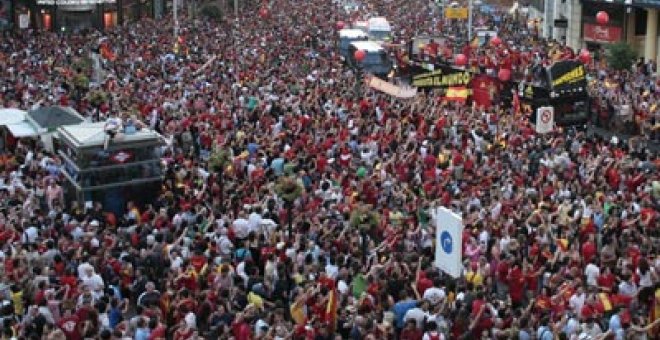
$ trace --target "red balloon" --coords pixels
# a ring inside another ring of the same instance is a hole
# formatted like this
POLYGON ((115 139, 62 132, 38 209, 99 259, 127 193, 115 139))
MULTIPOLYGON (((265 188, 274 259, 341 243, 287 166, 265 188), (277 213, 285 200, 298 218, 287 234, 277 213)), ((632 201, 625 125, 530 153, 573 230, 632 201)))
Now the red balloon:
POLYGON ((354 57, 358 62, 362 62, 364 60, 366 56, 366 52, 362 50, 356 50, 354 53, 354 57))
POLYGON ((502 43, 501 39, 498 37, 496 36, 492 38, 491 39, 490 41, 492 45, 497 47, 498 46, 502 43))
POLYGON ((591 57, 590 52, 586 49, 582 49, 578 57, 578 58, 582 63, 586 64, 590 63, 591 59, 591 57))
POLYGON ((463 54, 457 54, 454 59, 455 59, 455 64, 458 66, 465 66, 467 63, 467 57, 463 54))
POLYGON ((609 16, 607 12, 603 11, 599 11, 596 16, 597 23, 601 25, 606 25, 609 21, 609 16))
POLYGON ((345 27, 345 23, 342 21, 338 21, 336 24, 336 28, 337 30, 341 30, 345 27))
POLYGON ((511 70, 507 69, 500 69, 498 73, 498 77, 502 82, 506 82, 510 80, 511 74, 511 70))
POLYGON ((263 19, 267 18, 269 14, 268 9, 264 8, 261 8, 259 11, 259 16, 263 19))

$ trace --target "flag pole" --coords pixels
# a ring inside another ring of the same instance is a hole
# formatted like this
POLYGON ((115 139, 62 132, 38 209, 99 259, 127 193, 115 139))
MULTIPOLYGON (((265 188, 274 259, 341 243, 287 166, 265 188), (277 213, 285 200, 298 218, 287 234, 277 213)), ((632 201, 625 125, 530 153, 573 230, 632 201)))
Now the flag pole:
POLYGON ((468 17, 468 43, 472 41, 472 36, 473 16, 473 0, 469 0, 468 5, 468 12, 469 10, 468 17))
POLYGON ((178 0, 173 0, 173 10, 174 30, 174 39, 175 43, 178 41, 179 31, 178 10, 178 0))

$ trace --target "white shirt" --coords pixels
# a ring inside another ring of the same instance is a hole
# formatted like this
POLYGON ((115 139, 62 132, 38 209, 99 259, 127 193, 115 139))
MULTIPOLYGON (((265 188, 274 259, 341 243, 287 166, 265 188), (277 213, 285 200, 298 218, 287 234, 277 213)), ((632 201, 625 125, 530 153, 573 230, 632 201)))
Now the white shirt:
POLYGON ((82 278, 82 281, 83 285, 90 287, 91 291, 96 291, 100 290, 104 288, 104 282, 100 275, 99 275, 95 273, 90 276, 86 276, 82 278))
POLYGON ((404 321, 406 322, 411 319, 416 321, 417 327, 418 328, 422 328, 424 325, 424 321, 428 314, 420 308, 418 306, 407 311, 404 317, 404 321))
POLYGON ((620 294, 631 297, 635 295, 637 291, 637 287, 634 283, 632 284, 627 281, 626 281, 619 283, 619 290, 620 294))
POLYGON ((636 272, 639 277, 639 283, 640 287, 653 287, 652 272, 656 270, 655 269, 651 267, 644 275, 642 275, 638 267, 636 271, 636 272))
POLYGON ((446 296, 445 292, 443 289, 435 287, 431 287, 431 288, 426 289, 423 295, 424 299, 429 301, 431 304, 435 305, 441 302, 446 296))
POLYGON ((597 281, 598 276, 600 276, 600 271, 599 267, 592 263, 590 263, 586 266, 585 271, 585 275, 587 278, 587 284, 590 286, 598 286, 597 281))
POLYGON ((252 232, 258 233, 260 230, 260 225, 262 221, 262 216, 256 212, 252 212, 249 216, 248 219, 248 223, 249 231, 252 232))
POLYGON ((335 279, 337 276, 339 272, 339 270, 338 266, 330 264, 327 264, 325 267, 325 271, 327 275, 333 279, 335 279))
POLYGON ((437 339, 443 340, 445 339, 444 334, 435 331, 433 332, 426 332, 423 337, 422 340, 429 340, 433 339, 432 336, 433 335, 437 336, 437 339))
POLYGON ((584 305, 586 297, 586 294, 583 293, 579 295, 577 293, 573 295, 572 295, 569 301, 569 305, 573 311, 576 315, 580 315, 581 310, 584 305))
POLYGON ((33 226, 29 226, 24 232, 22 238, 22 242, 25 243, 35 243, 37 239, 38 235, 38 229, 33 226))
POLYGON ((243 239, 247 238, 248 235, 250 230, 249 225, 249 221, 243 218, 237 218, 232 224, 232 226, 235 234, 238 239, 243 239))

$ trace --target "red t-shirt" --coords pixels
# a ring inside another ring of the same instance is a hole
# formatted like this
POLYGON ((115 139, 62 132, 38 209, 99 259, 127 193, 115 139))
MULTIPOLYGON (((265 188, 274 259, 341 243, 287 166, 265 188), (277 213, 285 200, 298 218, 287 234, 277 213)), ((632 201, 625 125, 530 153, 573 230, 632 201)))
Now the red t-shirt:
POLYGON ((402 331, 400 336, 400 340, 421 340, 423 336, 423 335, 422 331, 416 328, 412 329, 412 330, 407 328, 402 331))
POLYGON ((83 339, 78 329, 79 321, 78 316, 74 315, 62 318, 58 322, 58 326, 65 334, 68 340, 78 340, 83 339))
POLYGON ((433 287, 433 283, 430 279, 426 278, 425 274, 424 273, 420 273, 420 277, 417 284, 417 288, 420 295, 423 295, 426 290, 432 287, 433 287))
POLYGON ((585 263, 589 263, 593 259, 596 254, 597 251, 595 245, 591 242, 587 242, 583 244, 581 248, 582 258, 584 262, 585 263))

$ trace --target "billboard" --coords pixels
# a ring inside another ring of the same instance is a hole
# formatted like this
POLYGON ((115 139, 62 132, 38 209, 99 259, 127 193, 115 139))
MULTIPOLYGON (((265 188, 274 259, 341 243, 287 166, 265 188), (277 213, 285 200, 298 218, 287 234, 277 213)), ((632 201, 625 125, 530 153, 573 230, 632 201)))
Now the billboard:
POLYGON ((593 42, 602 43, 611 43, 616 42, 621 40, 622 36, 622 28, 614 26, 606 26, 594 24, 586 23, 584 25, 584 40, 593 42))

